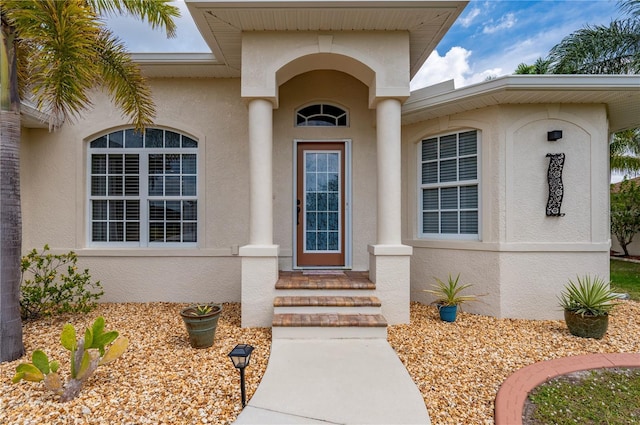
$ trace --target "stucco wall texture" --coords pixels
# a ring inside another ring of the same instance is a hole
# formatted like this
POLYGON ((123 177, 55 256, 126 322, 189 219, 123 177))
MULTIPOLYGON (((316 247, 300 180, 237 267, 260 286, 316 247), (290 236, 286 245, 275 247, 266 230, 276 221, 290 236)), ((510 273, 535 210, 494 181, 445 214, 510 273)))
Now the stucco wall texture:
MULTIPOLYGON (((470 293, 485 294, 478 303, 469 304, 468 311, 504 317, 559 318, 556 297, 568 279, 588 272, 608 279, 608 162, 606 109, 599 105, 504 105, 475 110, 403 127, 402 175, 403 243, 413 247, 411 262, 411 299, 427 302, 432 300, 420 291, 432 283, 435 276, 445 280, 449 273, 475 285, 470 293), (479 129, 481 140, 480 240, 427 240, 417 237, 417 146, 422 138, 467 129, 479 129), (546 217, 548 153, 565 152, 563 217, 546 217), (548 143, 546 133, 552 130, 563 130, 563 139, 548 143)), ((109 249, 92 247, 87 238, 87 142, 101 135, 125 127, 123 119, 103 94, 97 92, 93 108, 80 119, 54 132, 32 129, 24 130, 22 143, 23 251, 48 245, 56 252, 75 251, 80 255, 80 267, 88 267, 105 288, 104 301, 241 301, 241 262, 236 249, 248 242, 249 210, 247 108, 242 99, 240 79, 173 79, 151 80, 157 111, 156 126, 185 133, 199 141, 199 248, 149 248, 109 249)), ((292 268, 293 140, 344 139, 351 140, 353 180, 353 270, 369 269, 368 245, 376 242, 376 172, 375 109, 369 109, 369 88, 351 75, 329 70, 304 73, 279 86, 279 104, 273 114, 274 242, 280 246, 279 269, 292 268), (349 128, 297 128, 293 126, 295 109, 310 103, 327 101, 341 106, 350 112, 349 128)))
POLYGON ((480 302, 466 306, 469 311, 501 317, 542 318, 562 318, 562 311, 558 306, 557 297, 568 279, 588 273, 609 279, 608 157, 606 110, 601 105, 501 105, 408 126, 404 129, 406 184, 405 203, 407 212, 404 227, 405 243, 414 247, 411 272, 412 298, 427 303, 434 299, 420 291, 434 282, 434 276, 443 279, 460 273, 462 282, 475 284, 468 293, 481 294, 480 302), (417 211, 418 188, 416 184, 417 144, 426 137, 471 128, 479 129, 481 135, 481 173, 480 235, 477 241, 437 241, 418 238, 417 211), (561 217, 545 216, 548 193, 547 171, 549 162, 546 153, 566 153, 563 175, 564 193, 561 217), (563 138, 555 142, 547 142, 547 131, 563 130, 563 138))

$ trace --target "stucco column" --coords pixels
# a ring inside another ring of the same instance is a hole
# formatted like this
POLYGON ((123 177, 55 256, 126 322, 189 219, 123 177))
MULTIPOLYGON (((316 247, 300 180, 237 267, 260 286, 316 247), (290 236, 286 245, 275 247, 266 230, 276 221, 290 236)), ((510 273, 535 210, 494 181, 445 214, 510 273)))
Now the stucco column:
POLYGON ((381 99, 377 104, 377 243, 367 247, 370 255, 369 266, 369 277, 376 285, 376 294, 382 302, 382 311, 389 324, 409 323, 410 285, 410 259, 413 247, 402 245, 401 221, 401 102, 397 99, 381 99))
POLYGON ((401 245, 401 102, 396 99, 382 99, 377 105, 376 113, 377 121, 377 245, 401 245))
POLYGON ((249 245, 271 245, 273 240, 273 221, 272 168, 273 133, 272 126, 273 106, 271 102, 265 99, 251 99, 248 106, 249 123, 250 203, 250 230, 249 245))
POLYGON ((242 284, 241 293, 242 327, 270 327, 273 315, 273 301, 275 294, 275 284, 278 278, 278 246, 273 244, 273 201, 272 190, 273 180, 272 174, 273 128, 272 119, 273 103, 265 98, 250 99, 248 104, 249 120, 249 141, 250 205, 249 244, 240 248, 239 254, 242 258, 241 273, 242 284))

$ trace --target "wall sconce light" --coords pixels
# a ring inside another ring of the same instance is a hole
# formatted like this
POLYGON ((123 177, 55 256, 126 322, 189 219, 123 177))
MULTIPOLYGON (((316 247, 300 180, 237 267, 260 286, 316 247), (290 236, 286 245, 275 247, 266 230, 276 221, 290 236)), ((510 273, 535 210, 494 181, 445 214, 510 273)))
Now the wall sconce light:
POLYGON ((232 361, 234 365, 240 372, 241 389, 241 393, 242 407, 244 408, 246 404, 245 379, 244 375, 244 371, 245 367, 249 365, 250 359, 251 354, 255 347, 245 344, 238 344, 228 355, 232 361))
POLYGON ((550 141, 556 141, 562 138, 563 137, 563 133, 562 130, 552 130, 554 131, 549 131, 547 134, 547 140, 550 141))

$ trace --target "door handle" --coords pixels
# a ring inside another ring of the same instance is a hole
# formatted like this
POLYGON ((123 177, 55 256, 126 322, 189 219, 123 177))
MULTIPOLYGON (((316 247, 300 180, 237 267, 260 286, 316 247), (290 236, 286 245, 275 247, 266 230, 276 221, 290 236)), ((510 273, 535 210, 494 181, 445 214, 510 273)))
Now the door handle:
POLYGON ((297 225, 301 224, 300 223, 300 215, 301 209, 300 205, 301 203, 300 199, 298 199, 297 202, 297 225))

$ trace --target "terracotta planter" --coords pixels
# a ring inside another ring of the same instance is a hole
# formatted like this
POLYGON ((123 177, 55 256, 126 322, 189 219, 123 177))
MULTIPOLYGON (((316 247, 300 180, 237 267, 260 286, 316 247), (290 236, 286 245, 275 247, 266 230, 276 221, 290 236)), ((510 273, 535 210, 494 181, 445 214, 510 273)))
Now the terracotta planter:
POLYGON ((566 310, 564 312, 565 321, 571 334, 580 337, 587 338, 602 339, 608 328, 609 315, 599 316, 582 315, 566 310))
POLYGON ((212 310, 210 313, 203 315, 196 315, 192 314, 197 310, 193 306, 183 309, 180 313, 182 317, 189 336, 190 345, 194 348, 207 348, 213 345, 218 320, 222 310, 222 306, 217 304, 212 306, 212 310))

